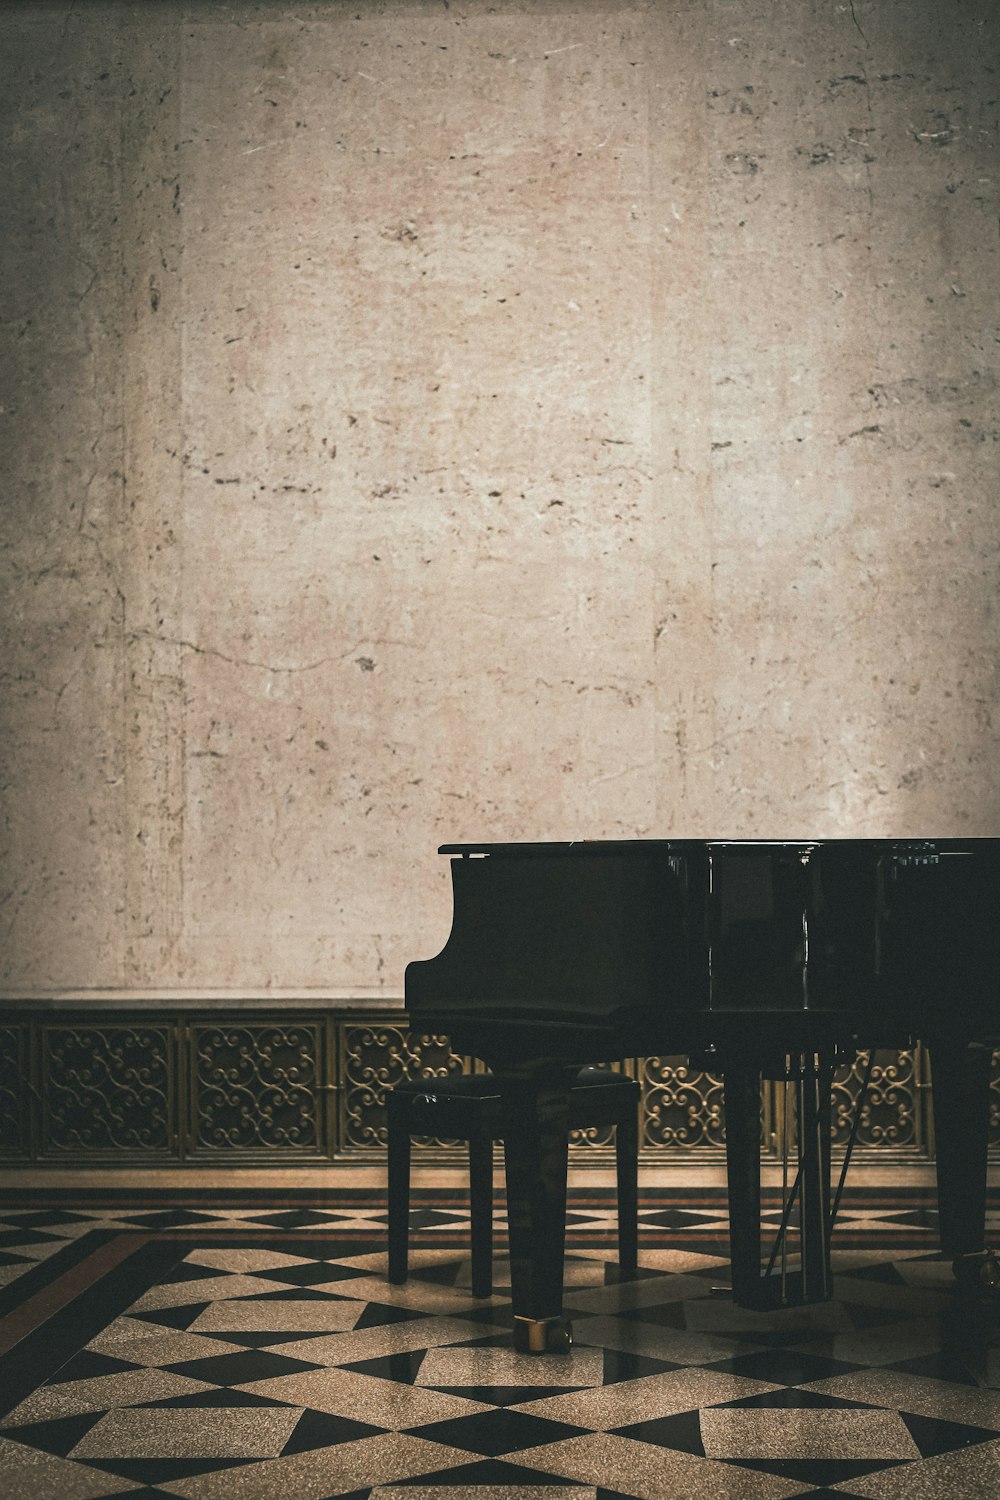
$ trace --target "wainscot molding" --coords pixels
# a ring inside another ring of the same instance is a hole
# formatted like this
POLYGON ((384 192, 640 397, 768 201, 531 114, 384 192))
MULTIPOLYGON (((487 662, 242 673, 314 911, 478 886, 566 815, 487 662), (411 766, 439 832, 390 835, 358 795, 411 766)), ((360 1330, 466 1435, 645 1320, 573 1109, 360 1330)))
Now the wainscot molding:
MULTIPOLYGON (((270 1167, 383 1160, 386 1140, 385 1097, 403 1079, 479 1069, 482 1064, 453 1052, 446 1037, 409 1032, 401 1001, 312 995, 162 993, 157 996, 118 993, 20 996, 0 1003, 0 1162, 6 1167, 42 1165, 270 1167)), ((641 1158, 645 1164, 680 1165, 723 1161, 725 1126, 720 1079, 676 1057, 626 1058, 618 1065, 641 1083, 641 1158)), ((858 1134, 859 1161, 924 1166, 934 1155, 927 1053, 919 1048, 877 1054, 858 1134)), ((833 1100, 834 1148, 846 1142, 863 1069, 860 1061, 836 1074, 833 1100)), ((780 1153, 789 1098, 779 1082, 762 1087, 762 1148, 766 1156, 780 1153)), ((574 1165, 607 1166, 611 1145, 608 1131, 575 1132, 574 1165)), ((415 1144, 427 1165, 455 1161, 464 1155, 460 1143, 429 1139, 415 1144)), ((995 1054, 991 1099, 992 1149, 1000 1147, 1000 1068, 995 1054)))

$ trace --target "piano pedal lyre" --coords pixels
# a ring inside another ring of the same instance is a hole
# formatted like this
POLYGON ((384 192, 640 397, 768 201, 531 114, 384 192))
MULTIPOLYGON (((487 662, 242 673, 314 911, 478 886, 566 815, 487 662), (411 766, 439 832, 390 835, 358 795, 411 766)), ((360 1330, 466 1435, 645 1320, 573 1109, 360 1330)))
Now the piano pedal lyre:
POLYGON ((540 1319, 534 1319, 516 1314, 514 1320, 514 1347, 521 1351, 535 1354, 568 1352, 572 1344, 572 1326, 569 1320, 562 1316, 540 1319))

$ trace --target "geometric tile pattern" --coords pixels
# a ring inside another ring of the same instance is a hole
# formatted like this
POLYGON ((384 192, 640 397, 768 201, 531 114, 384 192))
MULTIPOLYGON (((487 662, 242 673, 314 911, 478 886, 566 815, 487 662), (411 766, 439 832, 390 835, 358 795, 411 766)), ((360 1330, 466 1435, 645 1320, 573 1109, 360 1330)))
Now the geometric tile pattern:
POLYGON ((472 1297, 467 1208, 459 1196, 415 1196, 409 1282, 398 1288, 385 1281, 385 1201, 368 1190, 321 1203, 307 1194, 193 1205, 173 1199, 8 1206, 0 1212, 4 1281, 0 1301, 0 1489, 24 1500, 142 1494, 217 1500, 621 1500, 625 1497, 754 1500, 856 1496, 879 1500, 993 1500, 1000 1491, 1000 1300, 959 1290, 933 1247, 934 1208, 917 1193, 854 1194, 842 1209, 834 1250, 835 1295, 827 1304, 762 1313, 740 1309, 717 1290, 727 1279, 724 1196, 678 1190, 642 1194, 639 1272, 622 1281, 615 1262, 613 1205, 593 1189, 572 1195, 564 1296, 575 1339, 568 1354, 534 1356, 514 1350, 500 1209, 492 1298, 472 1297))

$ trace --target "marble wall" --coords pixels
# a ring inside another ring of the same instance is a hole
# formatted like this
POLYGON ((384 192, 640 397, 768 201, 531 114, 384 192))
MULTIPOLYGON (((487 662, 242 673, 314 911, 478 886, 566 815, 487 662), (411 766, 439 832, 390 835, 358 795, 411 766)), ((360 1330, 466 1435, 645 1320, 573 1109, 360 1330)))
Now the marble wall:
POLYGON ((999 14, 989 0, 678 0, 328 4, 15 5, 0 12, 0 74, 8 187, 0 198, 3 646, 2 986, 7 997, 83 993, 399 997, 404 963, 442 946, 451 909, 439 841, 589 837, 1000 834, 996 707, 999 14))

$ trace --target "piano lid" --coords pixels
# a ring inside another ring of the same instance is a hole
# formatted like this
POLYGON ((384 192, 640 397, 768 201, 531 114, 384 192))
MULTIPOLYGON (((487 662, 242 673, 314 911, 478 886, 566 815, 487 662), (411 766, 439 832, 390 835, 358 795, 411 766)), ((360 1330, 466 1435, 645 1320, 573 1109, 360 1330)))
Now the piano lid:
POLYGON ((891 855, 899 859, 915 859, 922 856, 987 853, 993 848, 1000 849, 1000 839, 976 836, 959 836, 924 838, 864 838, 844 836, 835 838, 765 839, 696 839, 690 838, 609 840, 605 839, 586 839, 551 841, 448 843, 438 847, 438 854, 466 857, 487 856, 526 858, 559 855, 625 855, 649 852, 680 853, 708 849, 728 849, 734 851, 777 848, 805 852, 828 847, 891 855))
POLYGON ((832 840, 718 840, 658 839, 445 844, 440 851, 451 857, 454 909, 452 930, 441 954, 406 967, 406 1003, 413 1017, 448 1029, 448 1016, 540 1020, 568 1026, 585 1020, 627 1027, 640 1020, 670 1044, 671 1020, 683 1015, 823 1013, 905 1023, 915 1033, 929 1025, 969 1024, 994 1030, 1000 961, 1000 839, 846 839, 832 840))

